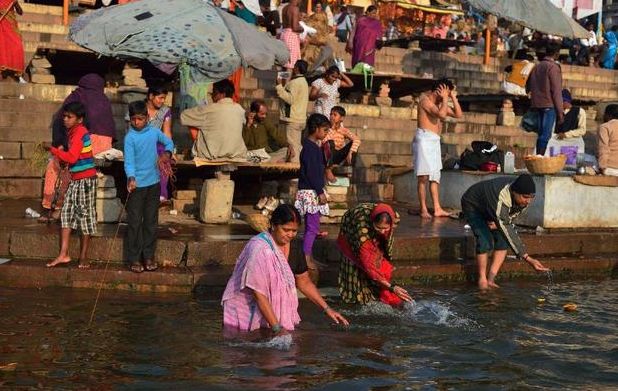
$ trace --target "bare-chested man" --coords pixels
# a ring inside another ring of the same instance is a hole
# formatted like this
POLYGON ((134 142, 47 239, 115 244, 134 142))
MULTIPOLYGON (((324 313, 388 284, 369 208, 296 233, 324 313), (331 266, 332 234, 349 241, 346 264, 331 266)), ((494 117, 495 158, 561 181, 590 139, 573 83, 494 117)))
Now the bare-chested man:
POLYGON ((286 45, 290 53, 290 58, 288 62, 285 66, 286 69, 293 70, 295 62, 301 59, 300 37, 299 34, 303 32, 303 27, 299 24, 300 20, 299 0, 290 0, 289 4, 282 9, 282 23, 283 29, 281 33, 280 38, 286 45))
POLYGON ((418 128, 413 143, 414 167, 418 180, 418 195, 421 207, 420 214, 422 218, 428 219, 432 217, 428 210, 426 198, 426 186, 429 181, 435 217, 448 217, 448 213, 442 209, 439 200, 439 185, 442 166, 441 154, 440 137, 442 122, 447 117, 461 118, 463 114, 456 96, 456 90, 454 85, 449 79, 442 79, 435 81, 430 92, 421 95, 418 113, 418 128), (448 105, 449 97, 453 103, 452 110, 448 105))

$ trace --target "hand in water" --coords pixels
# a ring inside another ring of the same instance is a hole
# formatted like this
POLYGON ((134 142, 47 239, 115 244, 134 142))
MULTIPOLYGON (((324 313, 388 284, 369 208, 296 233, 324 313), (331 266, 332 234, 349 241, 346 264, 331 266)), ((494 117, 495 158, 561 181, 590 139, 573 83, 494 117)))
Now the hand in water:
POLYGON ((395 286, 393 293, 398 296, 398 297, 404 301, 408 302, 412 302, 412 298, 407 291, 403 288, 399 286, 395 286))
POLYGON ((327 316, 333 320, 336 324, 345 326, 345 327, 349 326, 349 321, 338 312, 329 307, 325 312, 327 316))
POLYGON ((528 263, 533 267, 535 271, 540 272, 546 272, 551 270, 547 267, 546 267, 539 261, 530 257, 528 259, 528 263))

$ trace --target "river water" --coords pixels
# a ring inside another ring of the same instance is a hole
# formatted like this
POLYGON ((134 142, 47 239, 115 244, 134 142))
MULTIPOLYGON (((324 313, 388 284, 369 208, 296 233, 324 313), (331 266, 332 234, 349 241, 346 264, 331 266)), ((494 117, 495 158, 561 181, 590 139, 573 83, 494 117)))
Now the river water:
POLYGON ((345 307, 333 302, 353 322, 348 331, 329 325, 322 314, 307 301, 301 302, 302 327, 288 336, 270 340, 254 336, 241 340, 224 339, 221 330, 221 311, 218 302, 181 296, 143 295, 104 291, 92 328, 87 325, 96 292, 92 290, 68 289, 29 290, 0 288, 0 389, 230 390, 275 389, 354 390, 466 390, 523 389, 600 390, 618 389, 618 279, 563 282, 548 286, 538 282, 509 282, 497 291, 482 294, 468 286, 413 290, 416 302, 399 312, 379 304, 361 308, 345 307), (565 312, 562 306, 568 302, 577 303, 577 312, 565 312))

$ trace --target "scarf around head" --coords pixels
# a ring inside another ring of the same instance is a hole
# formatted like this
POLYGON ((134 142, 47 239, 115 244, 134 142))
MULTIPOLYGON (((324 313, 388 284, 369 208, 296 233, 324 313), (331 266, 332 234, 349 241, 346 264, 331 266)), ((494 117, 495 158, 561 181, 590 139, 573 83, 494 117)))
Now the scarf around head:
POLYGON ((396 221, 396 215, 393 209, 389 205, 382 203, 362 203, 345 213, 342 219, 340 234, 340 238, 345 240, 355 256, 358 256, 361 246, 368 240, 377 240, 381 245, 385 257, 389 260, 392 258, 393 232, 393 222, 391 225, 391 229, 387 236, 380 235, 375 229, 373 223, 373 218, 382 213, 387 213, 391 218, 392 222, 396 221))
POLYGON ((79 81, 78 88, 71 93, 65 100, 64 104, 75 102, 79 102, 83 104, 86 110, 86 125, 90 134, 113 137, 111 138, 115 139, 116 135, 115 123, 114 123, 111 104, 104 92, 105 81, 102 77, 94 73, 90 73, 82 77, 79 81))

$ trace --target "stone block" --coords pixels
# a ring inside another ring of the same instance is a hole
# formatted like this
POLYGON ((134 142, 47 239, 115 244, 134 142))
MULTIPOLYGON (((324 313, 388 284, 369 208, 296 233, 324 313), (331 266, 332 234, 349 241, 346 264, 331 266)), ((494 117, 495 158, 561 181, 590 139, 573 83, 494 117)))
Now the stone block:
POLYGON ((125 78, 142 78, 142 70, 139 68, 127 68, 123 69, 122 74, 125 78))
POLYGON ((329 192, 329 202, 336 203, 343 203, 347 202, 347 194, 330 194, 329 192))
POLYGON ((355 116, 372 117, 380 117, 380 107, 376 106, 367 105, 349 104, 340 104, 345 109, 348 116, 357 115, 355 116))
POLYGON ((8 197, 12 198, 21 197, 29 197, 33 198, 40 197, 42 189, 42 180, 39 178, 0 178, 0 197, 8 197))
POLYGON ((96 204, 97 218, 97 222, 112 223, 118 222, 119 216, 120 218, 120 213, 123 208, 122 203, 119 198, 114 198, 112 199, 97 199, 96 204))
POLYGON ((498 116, 497 121, 497 125, 508 126, 515 126, 516 118, 515 113, 512 111, 501 111, 498 116))
MULTIPOLYGON (((194 201, 198 198, 199 194, 197 190, 176 190, 173 195, 173 198, 180 200, 190 200, 194 201)), ((202 185, 202 180, 198 180, 198 182, 196 183, 189 183, 201 187, 202 185)))
POLYGON ((335 187, 328 185, 326 187, 326 191, 330 196, 335 195, 346 195, 348 192, 348 187, 335 187))
POLYGON ((380 113, 381 117, 399 119, 412 119, 412 109, 408 107, 380 107, 380 113))
POLYGON ((116 198, 117 194, 116 188, 114 187, 112 188, 98 188, 97 191, 97 199, 111 199, 116 198))
POLYGON ((231 218, 232 210, 232 203, 234 191, 234 183, 232 180, 220 179, 209 179, 204 181, 200 199, 200 220, 206 223, 228 223, 231 218))
POLYGON ((190 215, 194 214, 196 210, 197 206, 197 198, 193 199, 172 199, 172 203, 173 209, 185 214, 190 215))
POLYGON ((329 217, 342 217, 347 211, 347 209, 331 209, 329 213, 329 217))
POLYGON ((35 68, 51 68, 52 64, 44 57, 39 57, 41 58, 33 58, 31 62, 31 66, 35 68))
POLYGON ((55 77, 52 75, 38 74, 35 74, 31 75, 31 83, 40 84, 55 84, 55 77))
POLYGON ((4 159, 20 159, 21 153, 20 143, 16 142, 6 142, 2 141, 0 144, 0 156, 4 159))
POLYGON ((98 188, 114 188, 115 190, 115 181, 113 176, 109 175, 104 175, 106 176, 98 177, 97 184, 98 188))

